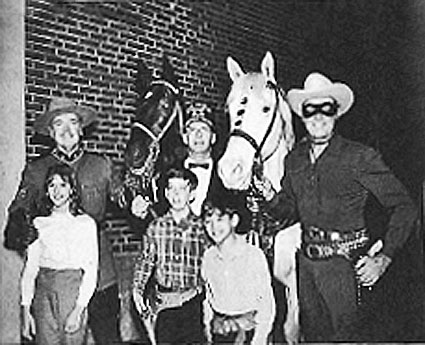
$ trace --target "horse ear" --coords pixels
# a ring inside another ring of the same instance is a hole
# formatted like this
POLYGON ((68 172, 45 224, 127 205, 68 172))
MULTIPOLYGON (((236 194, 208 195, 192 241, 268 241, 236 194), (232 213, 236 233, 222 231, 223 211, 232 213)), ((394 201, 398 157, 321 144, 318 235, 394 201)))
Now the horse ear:
POLYGON ((233 82, 237 79, 245 74, 241 67, 240 66, 237 61, 236 61, 231 57, 229 56, 227 59, 227 69, 230 77, 233 82))
POLYGON ((171 64, 167 55, 164 55, 162 61, 163 69, 163 73, 162 77, 167 81, 177 88, 178 88, 178 80, 173 67, 171 64))
POLYGON ((262 73, 266 76, 266 78, 276 84, 275 75, 275 66, 274 59, 271 53, 268 51, 265 55, 262 61, 261 65, 261 69, 262 73))
POLYGON ((137 71, 135 85, 135 89, 140 98, 142 98, 145 94, 151 82, 152 77, 152 73, 151 72, 146 65, 142 60, 140 60, 137 65, 137 71))

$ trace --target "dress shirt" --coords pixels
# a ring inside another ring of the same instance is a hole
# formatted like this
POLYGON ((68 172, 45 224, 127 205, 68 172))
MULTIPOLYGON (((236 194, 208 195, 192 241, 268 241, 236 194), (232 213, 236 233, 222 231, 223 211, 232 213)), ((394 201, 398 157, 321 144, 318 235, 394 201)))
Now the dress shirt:
POLYGON ((275 315, 275 302, 272 289, 269 268, 264 253, 258 248, 246 243, 245 238, 239 238, 232 254, 225 257, 215 245, 205 252, 202 269, 202 275, 206 283, 206 299, 204 305, 204 323, 208 330, 214 311, 228 315, 237 315, 252 311, 257 311, 255 318, 256 325, 252 344, 266 344, 268 335, 271 331, 275 315))
POLYGON ((298 219, 307 226, 314 226, 327 230, 346 232, 360 229, 365 227, 364 209, 368 195, 373 194, 386 209, 390 217, 384 241, 383 253, 390 257, 404 244, 412 231, 417 217, 417 211, 411 199, 406 190, 385 164, 379 154, 373 149, 362 144, 345 139, 339 136, 334 136, 322 153, 313 164, 309 158, 310 146, 308 141, 301 142, 285 159, 285 176, 282 181, 282 190, 270 201, 269 210, 274 217, 298 219))
MULTIPOLYGON (((202 206, 207 196, 208 191, 210 184, 212 173, 213 165, 213 161, 211 158, 201 163, 207 163, 209 168, 199 167, 189 168, 197 176, 198 182, 197 187, 195 191, 195 197, 193 201, 192 201, 190 205, 192 212, 197 215, 201 215, 202 206)), ((194 163, 198 163, 188 157, 185 161, 184 166, 188 169, 190 164, 194 163)))
POLYGON ((93 294, 96 287, 98 262, 98 248, 96 223, 90 216, 86 215, 73 216, 69 214, 52 214, 51 216, 45 217, 38 217, 34 219, 34 225, 37 229, 39 233, 38 239, 29 246, 27 259, 22 277, 22 300, 20 304, 30 306, 33 298, 35 282, 40 267, 58 270, 73 269, 79 269, 83 270, 83 278, 79 290, 78 298, 76 303, 80 306, 86 307, 90 299, 93 294))
POLYGON ((187 218, 183 219, 177 224, 169 211, 165 215, 154 220, 150 224, 145 235, 143 237, 143 250, 140 256, 136 260, 134 269, 133 284, 134 292, 142 296, 149 278, 154 269, 155 279, 158 284, 174 292, 197 288, 202 285, 200 274, 201 260, 205 249, 206 243, 204 228, 200 218, 191 213, 187 218))

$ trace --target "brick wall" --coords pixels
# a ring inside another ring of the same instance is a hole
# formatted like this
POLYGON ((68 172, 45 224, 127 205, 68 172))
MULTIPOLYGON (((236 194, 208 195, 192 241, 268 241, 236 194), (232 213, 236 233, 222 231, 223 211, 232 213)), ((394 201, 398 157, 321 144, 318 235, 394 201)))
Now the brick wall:
MULTIPOLYGON (((258 1, 226 0, 204 1, 179 0, 113 1, 101 2, 79 1, 27 0, 25 24, 26 28, 26 80, 25 93, 27 128, 27 159, 34 159, 50 146, 46 139, 34 135, 32 128, 34 120, 45 108, 51 96, 64 95, 97 109, 100 114, 100 122, 96 129, 88 133, 86 144, 87 150, 104 154, 118 163, 122 162, 124 146, 128 137, 135 101, 134 82, 136 63, 142 58, 158 77, 161 73, 161 59, 164 54, 168 55, 179 79, 181 89, 187 101, 200 100, 209 102, 216 110, 216 120, 222 140, 225 136, 227 124, 223 110, 224 102, 230 83, 224 61, 229 54, 237 59, 246 70, 257 70, 266 50, 272 51, 276 59, 277 78, 285 90, 294 85, 301 86, 306 75, 313 70, 320 70, 335 79, 344 80, 352 86, 356 94, 355 116, 345 118, 340 128, 348 136, 379 147, 393 161, 403 177, 408 177, 411 170, 423 174, 424 161, 407 162, 404 151, 408 147, 420 152, 423 147, 413 134, 423 128, 423 117, 419 114, 423 107, 418 94, 411 93, 420 82, 420 78, 409 78, 423 72, 423 65, 412 53, 422 44, 423 26, 417 16, 425 17, 418 1, 348 1, 266 0, 258 1), (411 109, 406 116, 400 96, 403 91, 411 109), (390 139, 397 133, 403 136, 395 143, 390 139), (394 114, 394 108, 400 115, 394 114)), ((114 246, 117 252, 132 251, 139 242, 128 229, 125 219, 112 213, 106 227, 114 237, 114 246)))

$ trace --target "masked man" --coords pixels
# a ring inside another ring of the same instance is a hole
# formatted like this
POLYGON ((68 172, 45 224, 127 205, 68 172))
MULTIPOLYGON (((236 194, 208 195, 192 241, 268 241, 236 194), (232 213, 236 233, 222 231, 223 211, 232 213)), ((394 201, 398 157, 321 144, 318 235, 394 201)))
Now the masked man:
POLYGON ((321 73, 312 73, 306 78, 303 89, 293 89, 288 92, 288 100, 294 112, 299 115, 307 131, 307 138, 301 141, 285 160, 285 176, 282 181, 282 189, 276 196, 271 188, 266 188, 264 192, 271 215, 284 219, 299 219, 302 224, 302 244, 299 256, 299 284, 301 331, 307 341, 319 342, 340 341, 356 341, 353 331, 358 309, 356 298, 359 285, 372 287, 384 273, 406 241, 414 228, 417 212, 406 190, 387 167, 374 149, 346 139, 334 133, 335 122, 350 109, 354 101, 353 92, 346 84, 331 81, 321 73), (367 196, 374 195, 388 212, 390 218, 386 234, 381 243, 383 248, 370 250, 370 235, 365 223, 364 212, 367 196))

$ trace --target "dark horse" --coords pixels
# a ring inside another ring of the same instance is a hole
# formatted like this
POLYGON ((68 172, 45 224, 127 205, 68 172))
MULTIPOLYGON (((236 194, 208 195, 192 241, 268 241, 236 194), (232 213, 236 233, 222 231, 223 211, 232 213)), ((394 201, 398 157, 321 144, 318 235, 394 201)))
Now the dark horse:
MULTIPOLYGON (((129 210, 127 214, 130 230, 139 237, 144 234, 145 230, 153 215, 152 213, 142 221, 131 214, 131 203, 136 195, 147 197, 154 203, 161 198, 161 193, 157 187, 156 181, 160 173, 165 171, 178 161, 182 161, 185 151, 180 133, 182 129, 183 115, 182 99, 177 84, 177 80, 172 67, 167 58, 164 57, 162 78, 154 80, 150 71, 142 61, 138 64, 135 88, 137 93, 136 108, 129 139, 127 143, 124 155, 125 166, 121 173, 116 175, 116 183, 115 194, 121 207, 129 210)), ((139 341, 144 332, 144 327, 140 328, 137 322, 141 318, 136 314, 132 317, 133 311, 131 299, 131 271, 126 274, 121 271, 121 331, 123 340, 133 340, 135 336, 139 341)), ((131 267, 132 258, 124 264, 131 267)))
MULTIPOLYGON (((180 135, 183 122, 183 112, 182 99, 177 84, 177 80, 172 67, 167 58, 163 58, 163 73, 161 79, 153 79, 150 71, 143 62, 139 62, 135 86, 136 91, 138 95, 135 114, 129 139, 127 143, 124 155, 125 167, 123 181, 119 197, 122 205, 131 208, 131 203, 136 195, 146 196, 153 202, 157 202, 161 197, 161 193, 156 182, 160 172, 164 172, 178 161, 183 159, 185 149, 180 135)), ((134 216, 129 219, 134 222, 134 216)))

